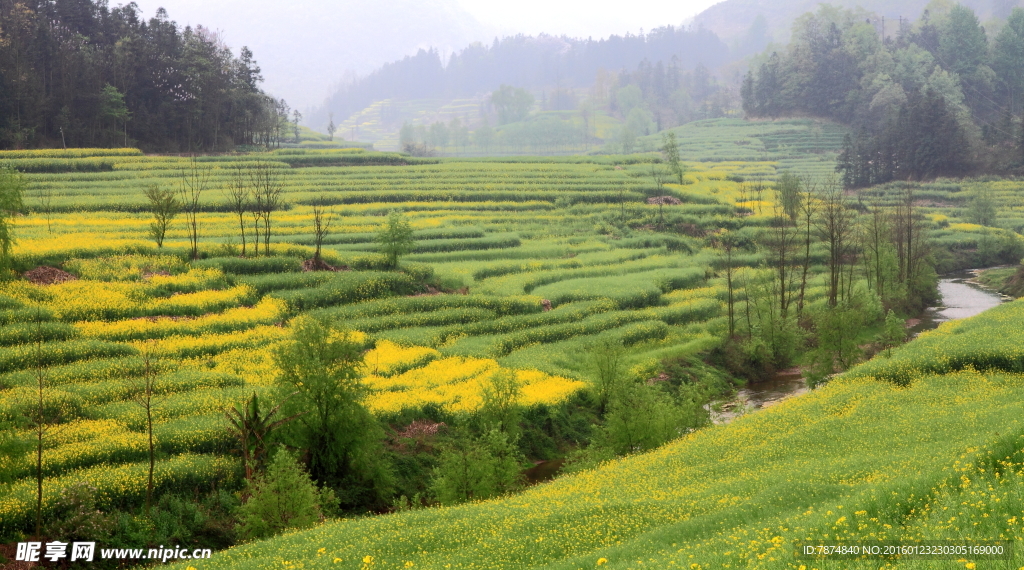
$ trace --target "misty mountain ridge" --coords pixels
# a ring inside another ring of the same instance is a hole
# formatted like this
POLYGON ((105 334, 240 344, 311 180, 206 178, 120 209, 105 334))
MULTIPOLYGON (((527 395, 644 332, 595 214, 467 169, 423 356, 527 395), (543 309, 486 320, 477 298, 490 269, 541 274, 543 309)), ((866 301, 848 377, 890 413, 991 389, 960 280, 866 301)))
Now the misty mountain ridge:
POLYGON ((322 102, 346 76, 365 75, 384 64, 414 53, 419 49, 433 48, 448 53, 477 41, 492 39, 495 32, 461 8, 458 0, 394 0, 384 3, 367 0, 348 0, 341 2, 326 0, 305 0, 300 9, 266 0, 221 0, 214 2, 199 0, 142 0, 138 3, 150 14, 160 5, 167 9, 172 19, 183 25, 199 25, 219 31, 225 42, 236 51, 244 45, 252 50, 265 78, 263 86, 267 92, 284 99, 294 108, 304 109, 322 102))
MULTIPOLYGON (((818 0, 791 0, 783 2, 776 0, 724 0, 700 13, 692 21, 692 25, 701 26, 715 33, 724 40, 731 43, 741 41, 752 32, 758 33, 757 26, 764 25, 763 32, 777 42, 788 41, 793 23, 800 15, 815 11, 822 2, 818 0), (764 21, 763 25, 758 22, 759 16, 764 21)), ((949 0, 831 0, 828 4, 846 9, 860 8, 886 19, 886 32, 896 33, 900 19, 916 21, 926 8, 945 10, 957 3, 949 0)), ((995 18, 1006 18, 1014 7, 1022 5, 1021 0, 960 0, 959 3, 972 8, 983 22, 995 18)))

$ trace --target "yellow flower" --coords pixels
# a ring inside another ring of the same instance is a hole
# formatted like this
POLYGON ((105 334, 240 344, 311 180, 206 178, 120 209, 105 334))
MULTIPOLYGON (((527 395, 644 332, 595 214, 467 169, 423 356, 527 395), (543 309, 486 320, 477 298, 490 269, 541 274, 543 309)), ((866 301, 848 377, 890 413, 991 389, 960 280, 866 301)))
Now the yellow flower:
POLYGON ((368 555, 366 555, 362 560, 364 564, 372 564, 374 560, 372 556, 368 555))
POLYGON ((598 559, 596 563, 597 566, 600 566, 607 563, 608 561, 606 558, 602 557, 598 559))
POLYGON ((966 568, 969 570, 975 570, 976 566, 977 565, 973 562, 970 562, 965 564, 965 568, 966 568))

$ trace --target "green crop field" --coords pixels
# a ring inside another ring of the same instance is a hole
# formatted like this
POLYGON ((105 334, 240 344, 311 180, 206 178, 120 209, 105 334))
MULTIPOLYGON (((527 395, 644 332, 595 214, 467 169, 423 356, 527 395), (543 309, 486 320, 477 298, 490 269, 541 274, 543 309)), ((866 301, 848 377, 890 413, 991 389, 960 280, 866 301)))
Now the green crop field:
MULTIPOLYGON (((328 523, 315 529, 233 549, 192 566, 199 568, 558 568, 848 568, 855 563, 795 558, 794 544, 803 540, 954 541, 961 543, 990 540, 1024 541, 1024 425, 1021 414, 1024 389, 1019 341, 1024 302, 1018 301, 974 318, 950 323, 894 352, 851 371, 818 390, 725 425, 697 431, 657 451, 619 461, 535 487, 518 496, 468 505, 328 523)), ((952 560, 874 562, 873 568, 1019 568, 1024 557, 1018 548, 1010 561, 987 561, 968 554, 952 560)))
MULTIPOLYGON (((54 514, 65 487, 84 480, 94 486, 100 509, 138 509, 146 498, 146 416, 131 398, 147 372, 155 375, 156 492, 187 494, 216 485, 239 489, 242 474, 223 412, 254 394, 271 394, 277 374, 270 352, 291 335, 293 318, 306 313, 348 330, 365 351, 362 372, 368 409, 396 431, 413 418, 470 416, 480 407, 482 381, 500 370, 511 371, 522 385, 523 404, 537 414, 567 405, 591 387, 591 353, 608 342, 626 346, 631 377, 657 377, 664 361, 701 355, 718 346, 727 328, 723 258, 710 239, 724 229, 752 239, 771 221, 773 196, 762 188, 787 168, 808 176, 832 170, 837 129, 806 121, 750 126, 723 119, 714 130, 719 146, 706 144, 700 123, 678 130, 686 166, 684 184, 663 183, 651 175, 658 155, 428 159, 356 149, 290 148, 268 153, 199 157, 210 178, 196 213, 199 259, 191 260, 184 213, 171 224, 163 248, 151 241, 147 188, 177 189, 190 160, 124 150, 0 152, 0 160, 25 172, 27 215, 15 217, 14 269, 57 266, 74 278, 54 285, 15 280, 0 285, 0 418, 30 415, 40 376, 45 379, 47 410, 63 427, 45 440, 43 514, 54 514), (253 256, 253 217, 243 212, 244 242, 227 191, 237 170, 260 162, 281 184, 281 205, 272 215, 271 255, 253 256), (375 239, 393 210, 402 211, 413 229, 414 246, 395 269, 375 239), (323 242, 324 260, 343 271, 302 271, 315 243, 313 206, 329 208, 333 220, 323 242)), ((938 523, 880 501, 872 508, 869 494, 891 490, 918 505, 943 482, 936 475, 962 455, 965 470, 987 449, 1000 453, 1021 434, 1009 428, 1019 390, 1014 367, 980 375, 962 367, 901 371, 897 386, 872 380, 841 381, 807 398, 723 428, 701 430, 662 450, 543 486, 504 501, 347 522, 233 551, 211 562, 213 566, 330 565, 337 558, 342 567, 524 567, 591 567, 603 558, 614 567, 707 564, 733 567, 789 560, 776 539, 823 532, 827 525, 880 531, 906 518, 911 526, 938 523), (941 413, 900 415, 905 401, 944 401, 941 413), (877 426, 898 425, 929 436, 908 442, 877 426), (852 457, 857 441, 873 441, 886 452, 852 457), (849 432, 849 446, 830 449, 827 431, 849 432), (973 406, 985 409, 969 430, 956 420, 973 406), (800 456, 780 453, 787 445, 804 446, 800 456), (906 375, 947 374, 915 383, 906 375), (726 447, 734 450, 712 463, 707 459, 726 447)), ((0 533, 11 537, 29 531, 35 512, 34 470, 24 467, 0 491, 0 533)), ((920 187, 936 203, 924 205, 935 237, 982 235, 985 228, 957 222, 966 202, 949 197, 962 190, 940 184, 920 187)), ((735 255, 735 299, 746 299, 745 285, 762 274, 763 254, 747 251, 735 255)), ((825 250, 814 245, 807 303, 823 303, 825 250)), ((1011 201, 1014 187, 978 181, 965 192, 991 187, 999 200, 1011 201)), ((895 188, 875 198, 892 202, 895 188)), ((551 459, 549 449, 530 459, 551 459)))
MULTIPOLYGON (((289 320, 305 311, 358 333, 366 348, 367 405, 385 421, 434 405, 452 414, 472 413, 480 397, 480 380, 503 368, 517 371, 529 406, 558 406, 586 387, 587 364, 577 359, 599 342, 615 340, 633 348, 630 363, 636 372, 654 374, 661 359, 697 353, 714 345, 723 324, 724 283, 715 270, 718 256, 699 235, 726 227, 759 227, 766 215, 739 216, 737 204, 746 196, 744 177, 773 177, 777 165, 771 162, 690 164, 685 185, 658 185, 648 172, 652 156, 418 160, 360 149, 321 150, 287 149, 267 154, 200 157, 210 179, 197 214, 201 259, 187 262, 188 232, 182 216, 173 221, 162 249, 148 238, 151 217, 143 190, 152 187, 175 189, 189 160, 124 151, 28 152, 1 156, 26 173, 28 215, 16 220, 15 266, 22 271, 43 265, 60 267, 79 279, 46 286, 17 279, 0 287, 0 409, 8 416, 26 412, 38 374, 46 376, 47 397, 68 429, 46 443, 44 512, 50 512, 67 482, 87 479, 97 487, 101 507, 131 507, 143 499, 146 488, 135 479, 145 470, 142 411, 129 400, 149 358, 161 399, 155 427, 159 455, 156 484, 160 492, 185 491, 198 481, 238 481, 222 410, 274 385, 270 348, 289 336, 289 320), (271 256, 252 257, 252 219, 243 218, 250 257, 242 258, 238 221, 224 193, 237 169, 261 158, 282 184, 282 207, 272 215, 271 256), (390 270, 374 238, 392 209, 404 211, 416 243, 398 271, 390 270), (328 203, 335 218, 323 245, 327 263, 349 269, 341 272, 302 272, 302 261, 313 254, 312 203, 328 203), (648 196, 677 196, 680 205, 649 205, 648 196), (678 234, 679 224, 692 228, 696 237, 678 234)), ((8 488, 0 508, 0 526, 7 534, 25 529, 31 517, 34 487, 26 472, 8 488)))

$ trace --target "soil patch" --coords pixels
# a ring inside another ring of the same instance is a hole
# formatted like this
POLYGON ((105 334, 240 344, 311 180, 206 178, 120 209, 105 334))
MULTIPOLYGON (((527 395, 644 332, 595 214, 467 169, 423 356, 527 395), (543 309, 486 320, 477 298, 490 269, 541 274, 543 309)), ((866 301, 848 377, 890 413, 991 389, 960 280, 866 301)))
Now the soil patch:
POLYGON ((72 274, 57 268, 46 266, 41 266, 24 273, 23 276, 27 281, 37 285, 46 285, 57 284, 79 279, 72 274))

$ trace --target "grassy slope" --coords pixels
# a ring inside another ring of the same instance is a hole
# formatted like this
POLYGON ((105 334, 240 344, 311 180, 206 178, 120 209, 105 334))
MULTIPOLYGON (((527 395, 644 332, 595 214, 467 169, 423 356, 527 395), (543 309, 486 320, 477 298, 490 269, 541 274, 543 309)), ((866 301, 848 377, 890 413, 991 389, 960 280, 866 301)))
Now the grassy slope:
MULTIPOLYGON (((283 567, 384 568, 593 568, 604 557, 608 568, 788 568, 810 563, 793 559, 791 542, 811 538, 934 539, 949 538, 1022 540, 1024 491, 1020 475, 1024 430, 1021 419, 1024 376, 993 369, 984 374, 968 369, 939 376, 920 376, 906 389, 868 377, 838 379, 821 389, 722 426, 696 432, 660 450, 536 487, 517 497, 465 506, 335 522, 312 530, 236 548, 194 566, 198 568, 279 568, 283 567)), ((957 326, 1000 337, 1024 314, 1024 302, 1017 302, 929 335, 926 345, 942 338, 958 343, 957 326)), ((963 568, 968 560, 939 562, 902 562, 898 567, 963 568)), ((916 342, 894 352, 893 363, 917 354, 934 354, 932 345, 922 352, 916 342)), ((846 568, 850 563, 814 563, 818 568, 846 568)), ((1018 552, 1012 568, 1020 567, 1024 552, 1018 552)))

